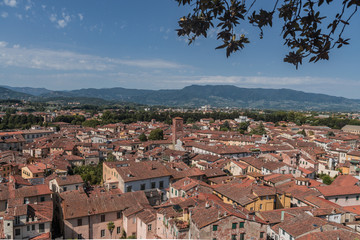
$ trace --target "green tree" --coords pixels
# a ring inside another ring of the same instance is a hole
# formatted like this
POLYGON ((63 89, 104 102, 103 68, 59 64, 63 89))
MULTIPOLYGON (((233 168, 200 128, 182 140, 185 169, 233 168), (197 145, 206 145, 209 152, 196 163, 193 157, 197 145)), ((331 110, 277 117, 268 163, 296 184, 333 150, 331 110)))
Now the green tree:
POLYGON ((230 129, 230 125, 228 121, 225 121, 220 127, 220 131, 229 131, 230 129))
POLYGON ((161 129, 155 129, 151 131, 148 138, 150 140, 162 140, 163 138, 163 130, 161 129))
POLYGON ((246 132, 250 123, 248 122, 243 122, 239 124, 238 127, 238 131, 243 134, 246 132))
POLYGON ((89 119, 91 120, 87 120, 82 123, 82 126, 86 127, 90 127, 95 128, 101 123, 99 121, 94 119, 89 119))
POLYGON ((139 139, 142 143, 143 142, 147 141, 147 138, 145 134, 143 133, 139 135, 139 139))
POLYGON ((334 137, 335 135, 333 131, 328 131, 328 133, 326 135, 329 137, 330 136, 334 137))
POLYGON ((107 228, 109 230, 111 237, 112 240, 112 234, 115 227, 115 226, 114 222, 110 221, 109 223, 108 221, 107 228))
POLYGON ((94 165, 89 165, 79 166, 74 168, 73 171, 74 174, 79 174, 82 178, 84 182, 87 182, 91 184, 92 185, 97 185, 101 183, 102 179, 102 162, 98 163, 100 164, 94 165))
POLYGON ((264 126, 262 122, 254 129, 252 129, 250 133, 253 134, 257 135, 261 135, 266 134, 266 131, 264 126))
POLYGON ((307 136, 305 130, 303 129, 300 131, 296 133, 303 135, 305 138, 307 136))
POLYGON ((109 162, 113 162, 117 161, 116 157, 111 153, 113 152, 109 152, 107 155, 106 161, 109 162))
POLYGON ((284 44, 292 50, 285 56, 284 61, 295 65, 297 68, 304 58, 309 58, 309 62, 316 62, 319 60, 328 60, 330 50, 349 44, 349 39, 344 39, 343 34, 346 27, 356 12, 360 2, 357 0, 345 0, 341 1, 327 0, 291 0, 273 1, 268 8, 263 0, 261 4, 256 4, 258 0, 217 0, 211 1, 189 0, 175 0, 181 5, 190 5, 192 10, 187 16, 181 17, 178 23, 180 28, 177 31, 179 36, 187 36, 190 44, 196 39, 201 36, 206 38, 208 33, 213 29, 218 29, 217 38, 223 43, 215 49, 225 48, 227 58, 232 53, 241 50, 250 42, 247 36, 240 30, 246 22, 259 29, 259 38, 263 38, 263 31, 265 27, 272 27, 275 15, 282 21, 281 28, 282 37, 284 40, 284 44), (328 8, 337 9, 336 13, 332 16, 325 10, 328 8))
POLYGON ((329 185, 333 182, 333 179, 328 175, 323 175, 321 178, 324 184, 329 185))

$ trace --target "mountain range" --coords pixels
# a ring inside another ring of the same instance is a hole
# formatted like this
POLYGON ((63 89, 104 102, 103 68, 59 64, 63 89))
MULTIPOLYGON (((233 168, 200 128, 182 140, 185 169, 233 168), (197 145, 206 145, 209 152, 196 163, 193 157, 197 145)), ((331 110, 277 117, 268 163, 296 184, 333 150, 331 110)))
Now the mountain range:
POLYGON ((151 90, 129 89, 118 87, 97 89, 91 88, 67 91, 54 91, 43 88, 19 87, 0 86, 0 99, 18 99, 34 101, 74 101, 80 98, 82 103, 93 104, 96 102, 101 102, 101 104, 119 102, 128 102, 149 105, 154 105, 186 107, 199 107, 205 105, 210 105, 214 107, 232 107, 245 108, 297 110, 318 110, 341 111, 360 111, 360 100, 314 93, 309 93, 288 89, 242 88, 230 85, 191 85, 182 89, 164 90, 151 90))

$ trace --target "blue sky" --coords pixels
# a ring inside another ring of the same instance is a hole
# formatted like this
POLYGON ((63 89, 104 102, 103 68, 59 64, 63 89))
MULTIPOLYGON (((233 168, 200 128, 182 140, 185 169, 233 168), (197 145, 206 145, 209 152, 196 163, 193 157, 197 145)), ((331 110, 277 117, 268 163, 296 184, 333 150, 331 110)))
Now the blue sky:
POLYGON ((273 29, 266 29, 264 39, 260 40, 256 29, 245 24, 238 29, 238 33, 245 33, 250 39, 251 43, 243 50, 226 59, 224 50, 214 50, 221 43, 216 40, 216 30, 212 31, 207 39, 199 39, 189 47, 185 38, 179 38, 176 33, 178 19, 187 14, 188 9, 177 5, 176 0, 133 0, 129 1, 111 0, 0 0, 0 85, 42 87, 54 90, 66 90, 84 88, 102 88, 117 87, 149 89, 175 89, 194 84, 229 84, 241 87, 284 88, 355 98, 359 98, 360 83, 359 78, 360 74, 360 21, 359 12, 353 19, 351 25, 345 32, 345 37, 351 38, 350 45, 333 51, 330 56, 330 60, 316 63, 305 63, 296 70, 292 65, 282 62, 288 50, 283 44, 280 34, 281 28, 280 23, 275 22, 273 29))

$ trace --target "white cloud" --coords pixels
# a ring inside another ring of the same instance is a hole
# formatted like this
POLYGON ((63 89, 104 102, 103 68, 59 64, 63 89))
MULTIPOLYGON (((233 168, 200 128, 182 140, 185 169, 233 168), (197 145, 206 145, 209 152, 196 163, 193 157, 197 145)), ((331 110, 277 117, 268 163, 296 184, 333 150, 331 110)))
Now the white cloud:
POLYGON ((57 15, 55 14, 51 14, 49 18, 50 21, 52 22, 56 22, 57 18, 57 15))
POLYGON ((79 13, 78 16, 81 22, 84 18, 83 14, 79 13))
POLYGON ((65 28, 71 20, 71 19, 70 15, 67 14, 63 12, 62 15, 62 19, 58 19, 57 22, 57 27, 60 28, 65 28))
POLYGON ((59 20, 57 21, 58 27, 62 28, 66 27, 67 23, 64 19, 59 20))
POLYGON ((257 76, 199 76, 181 81, 185 83, 200 84, 232 84, 236 85, 257 86, 276 86, 280 87, 292 85, 309 85, 316 84, 329 83, 330 80, 326 78, 319 78, 306 76, 304 77, 279 77, 257 76))
POLYGON ((6 12, 2 12, 1 15, 2 18, 7 18, 9 14, 6 12))
POLYGON ((12 46, 14 47, 13 48, 17 49, 20 48, 20 45, 16 44, 12 46))
POLYGON ((8 43, 4 41, 0 41, 0 48, 5 48, 8 44, 8 43))
POLYGON ((17 1, 15 0, 4 0, 4 4, 11 7, 16 7, 17 3, 17 1))
POLYGON ((16 45, 13 47, 5 47, 9 44, 6 42, 0 42, 0 66, 7 66, 34 69, 52 70, 69 71, 73 70, 88 71, 105 71, 118 70, 123 67, 129 67, 153 69, 180 69, 184 67, 183 65, 159 59, 138 60, 126 59, 117 59, 77 53, 68 51, 62 51, 43 49, 34 49, 20 48, 16 45))
POLYGON ((24 19, 23 18, 22 14, 20 14, 16 13, 15 16, 20 20, 24 19))

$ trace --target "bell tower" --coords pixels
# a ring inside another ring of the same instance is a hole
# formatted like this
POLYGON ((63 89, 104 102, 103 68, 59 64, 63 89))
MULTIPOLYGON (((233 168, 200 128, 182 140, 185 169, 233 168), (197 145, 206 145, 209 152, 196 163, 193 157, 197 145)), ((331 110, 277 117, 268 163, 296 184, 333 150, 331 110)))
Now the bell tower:
POLYGON ((172 140, 174 146, 176 144, 176 140, 182 135, 183 129, 183 118, 179 117, 175 117, 174 119, 173 117, 172 132, 172 140))

